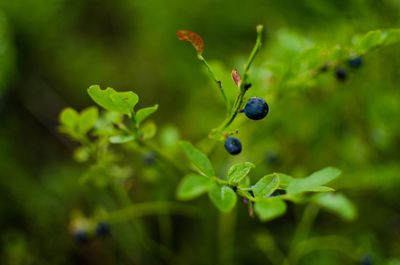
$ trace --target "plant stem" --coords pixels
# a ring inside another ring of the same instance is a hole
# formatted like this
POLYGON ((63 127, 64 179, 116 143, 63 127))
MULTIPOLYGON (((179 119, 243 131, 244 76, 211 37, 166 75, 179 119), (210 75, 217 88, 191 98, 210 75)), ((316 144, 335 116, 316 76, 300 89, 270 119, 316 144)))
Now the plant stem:
POLYGON ((290 247, 290 249, 288 255, 287 254, 288 259, 284 261, 283 265, 293 265, 296 263, 293 263, 296 258, 296 252, 297 244, 302 240, 307 237, 315 220, 316 216, 317 216, 319 211, 319 207, 315 205, 311 204, 310 204, 306 206, 305 210, 304 210, 300 221, 296 228, 290 247))
POLYGON ((218 264, 225 265, 233 265, 234 247, 235 232, 236 220, 236 208, 231 213, 227 214, 219 213, 219 229, 218 238, 219 260, 218 264))
POLYGON ((230 102, 227 97, 223 88, 222 85, 221 81, 217 78, 214 72, 211 67, 207 62, 204 57, 200 54, 198 54, 198 58, 203 64, 207 70, 210 76, 217 85, 219 89, 224 100, 225 105, 228 112, 231 110, 230 102))
POLYGON ((243 74, 243 78, 240 84, 239 90, 240 90, 234 102, 233 107, 228 113, 229 113, 228 117, 224 120, 222 124, 215 130, 221 132, 227 128, 228 128, 230 124, 234 121, 241 108, 243 104, 245 94, 247 91, 247 86, 248 72, 262 45, 262 38, 263 26, 261 25, 256 26, 257 32, 257 36, 255 45, 248 59, 246 64, 244 66, 243 74))
POLYGON ((319 207, 313 204, 310 204, 306 206, 305 210, 304 210, 300 221, 297 227, 293 237, 292 243, 292 247, 293 247, 300 241, 306 237, 307 237, 310 232, 312 226, 319 211, 319 207))

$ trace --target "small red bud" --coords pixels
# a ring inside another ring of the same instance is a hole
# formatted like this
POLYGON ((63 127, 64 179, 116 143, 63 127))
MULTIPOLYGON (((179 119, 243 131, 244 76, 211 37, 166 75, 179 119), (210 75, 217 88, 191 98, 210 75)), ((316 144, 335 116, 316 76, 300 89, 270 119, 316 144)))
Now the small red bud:
POLYGON ((233 69, 231 73, 231 75, 232 79, 237 86, 240 87, 241 82, 241 78, 239 72, 235 69, 233 69))

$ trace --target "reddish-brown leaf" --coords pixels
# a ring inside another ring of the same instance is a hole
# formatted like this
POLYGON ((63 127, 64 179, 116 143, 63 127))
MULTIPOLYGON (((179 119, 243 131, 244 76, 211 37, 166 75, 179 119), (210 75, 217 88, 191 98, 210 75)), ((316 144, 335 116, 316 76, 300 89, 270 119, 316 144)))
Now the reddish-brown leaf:
POLYGON ((204 50, 204 43, 202 37, 196 33, 188 30, 180 30, 176 33, 179 40, 186 41, 190 42, 194 47, 196 50, 198 54, 202 54, 204 50))

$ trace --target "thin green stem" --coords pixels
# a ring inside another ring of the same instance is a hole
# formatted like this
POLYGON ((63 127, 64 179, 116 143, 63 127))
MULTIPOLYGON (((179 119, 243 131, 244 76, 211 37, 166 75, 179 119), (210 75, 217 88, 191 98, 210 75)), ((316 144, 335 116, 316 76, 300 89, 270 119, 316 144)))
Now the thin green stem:
POLYGON ((216 130, 221 132, 230 126, 235 119, 240 110, 243 105, 244 97, 248 89, 248 82, 247 84, 248 77, 248 73, 252 64, 258 53, 262 45, 262 38, 263 26, 258 24, 257 28, 257 36, 255 45, 252 50, 246 64, 244 65, 243 76, 239 89, 240 90, 235 100, 232 108, 229 112, 228 116, 223 122, 216 130))
POLYGON ((319 211, 319 207, 313 204, 310 204, 306 206, 305 210, 304 210, 300 221, 297 227, 293 237, 292 243, 292 247, 296 247, 294 246, 303 239, 307 237, 310 232, 312 226, 317 216, 319 211))
POLYGON ((230 214, 224 214, 220 213, 219 216, 218 242, 219 256, 219 264, 224 265, 232 265, 234 261, 234 252, 235 238, 236 216, 236 208, 230 214))
POLYGON ((261 233, 257 234, 256 239, 257 244, 260 249, 266 256, 268 258, 272 265, 278 265, 283 264, 281 263, 285 261, 285 256, 282 250, 278 246, 276 241, 269 231, 267 230, 266 230, 261 233))
POLYGON ((303 257, 310 253, 323 250, 330 250, 342 253, 343 254, 353 261, 358 261, 360 254, 356 246, 349 240, 343 237, 335 236, 323 236, 321 237, 317 237, 304 240, 299 243, 291 254, 286 261, 284 265, 294 265, 298 264, 302 257, 303 257))
POLYGON ((317 216, 319 211, 319 207, 315 205, 311 204, 307 206, 306 206, 305 210, 304 210, 300 221, 296 228, 290 247, 290 249, 287 256, 288 258, 283 263, 283 265, 292 265, 296 264, 294 260, 297 260, 297 246, 301 240, 302 240, 307 237, 310 232, 312 226, 317 216))
POLYGON ((230 103, 230 102, 228 99, 222 86, 222 82, 217 78, 214 72, 211 67, 207 62, 204 57, 200 54, 198 54, 198 58, 203 64, 207 70, 210 76, 217 85, 217 86, 220 91, 224 101, 227 111, 229 112, 231 108, 230 103))

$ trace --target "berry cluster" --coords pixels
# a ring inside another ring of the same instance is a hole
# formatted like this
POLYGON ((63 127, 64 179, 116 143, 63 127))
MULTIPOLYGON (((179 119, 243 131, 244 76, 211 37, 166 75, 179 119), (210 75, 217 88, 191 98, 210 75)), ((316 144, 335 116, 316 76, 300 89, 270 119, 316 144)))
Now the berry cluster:
MULTIPOLYGON (((265 118, 269 111, 269 107, 265 100, 261 98, 257 97, 253 97, 248 100, 242 112, 244 112, 246 116, 250 119, 255 120, 260 120, 264 118, 265 118)), ((234 137, 227 137, 224 146, 228 153, 233 154, 231 155, 236 155, 240 153, 242 149, 242 146, 240 140, 234 137)))
POLYGON ((88 243, 93 237, 104 238, 111 234, 111 228, 109 223, 105 221, 100 221, 96 223, 92 223, 85 218, 80 217, 74 220, 71 224, 71 234, 73 238, 76 243, 82 245, 88 243))
MULTIPOLYGON (((335 76, 337 80, 343 82, 347 80, 348 78, 348 72, 345 66, 338 66, 335 70, 335 76)), ((352 69, 357 69, 361 67, 363 63, 363 58, 360 56, 350 58, 347 62, 347 67, 351 68, 352 69)), ((326 72, 328 69, 328 65, 323 65, 325 66, 321 67, 321 72, 326 72)))

